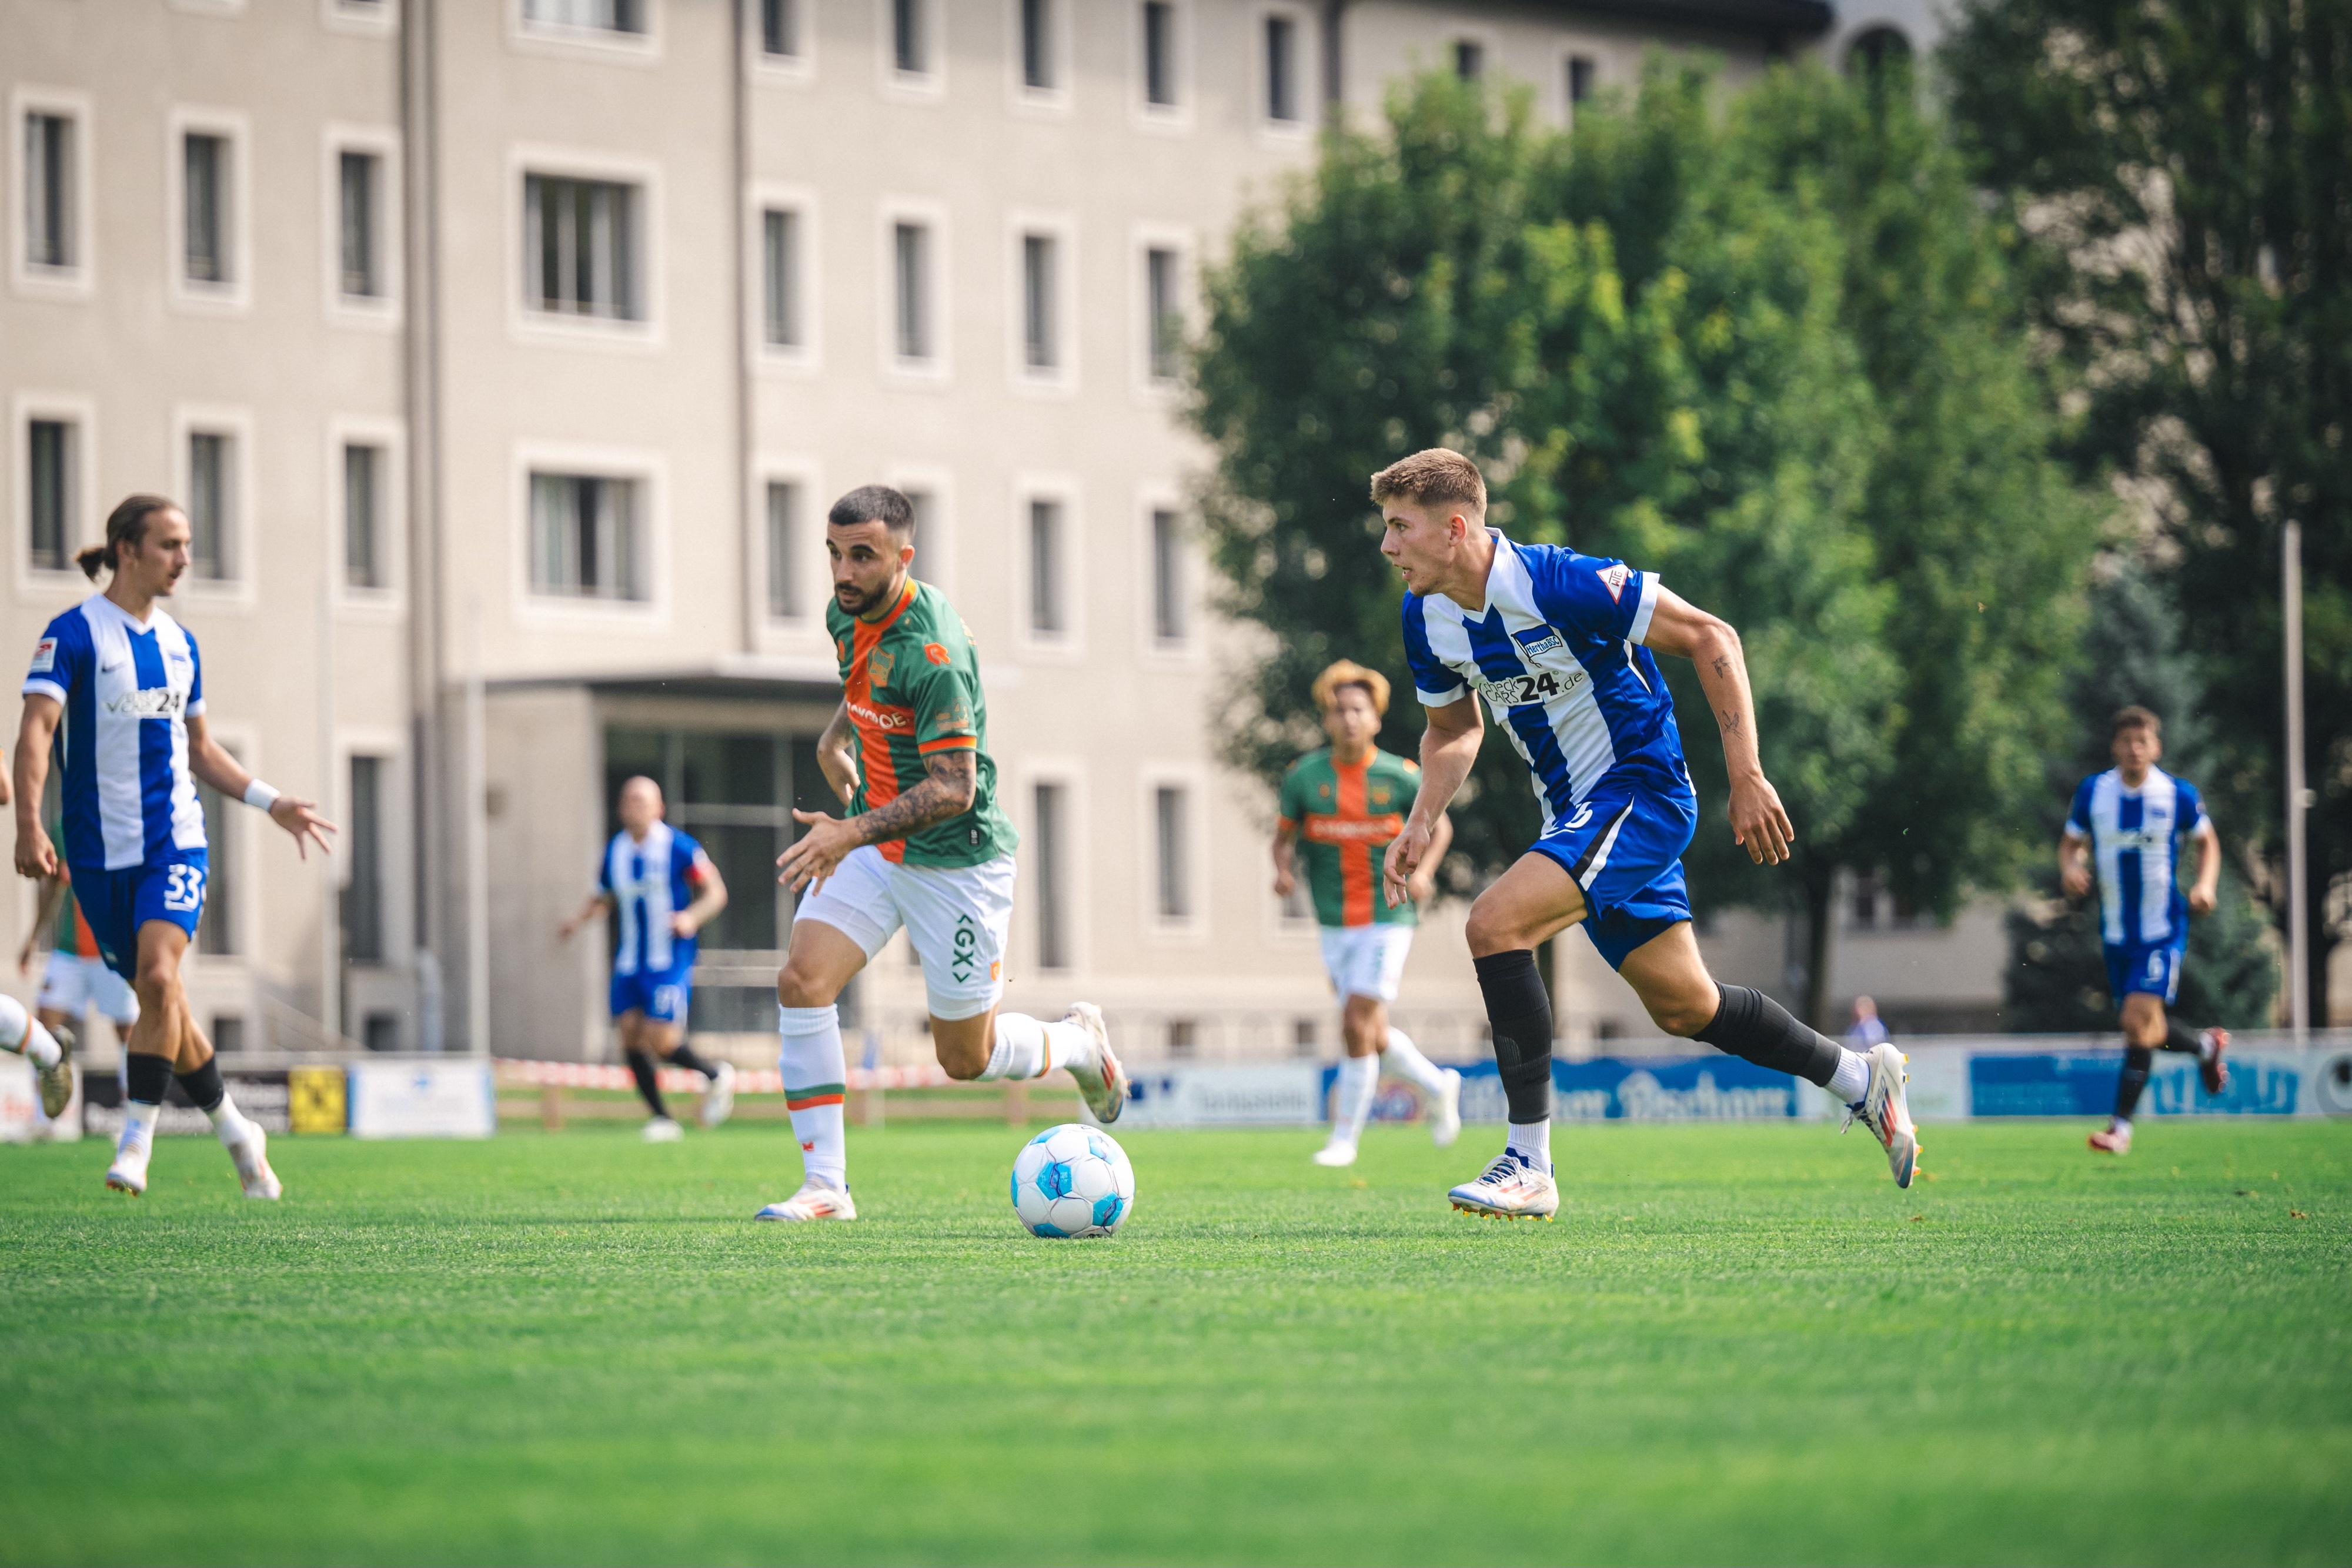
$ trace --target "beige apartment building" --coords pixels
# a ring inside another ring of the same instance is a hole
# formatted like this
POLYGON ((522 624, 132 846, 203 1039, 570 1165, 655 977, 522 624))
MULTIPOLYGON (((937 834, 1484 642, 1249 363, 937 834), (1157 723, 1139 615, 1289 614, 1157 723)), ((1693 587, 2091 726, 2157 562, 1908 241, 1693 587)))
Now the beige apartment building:
MULTIPOLYGON (((919 572, 951 595, 980 644, 1003 800, 1024 838, 1011 1000, 1038 1011, 1094 998, 1142 1058, 1337 1051, 1311 925, 1268 890, 1265 791, 1218 768, 1209 724, 1239 640, 1213 616, 1185 507, 1203 455, 1178 423, 1177 350, 1201 276, 1239 214, 1309 161, 1326 113, 1370 114, 1398 73, 1434 66, 1526 80, 1556 120, 1660 47, 1712 50, 1736 82, 1779 55, 1927 44, 1924 0, 1611 0, 1475 5, 1168 0, 0 0, 0 78, 9 110, 7 277, 0 305, 9 588, 0 615, 20 649, 88 590, 69 561, 122 493, 161 487, 188 505, 199 562, 173 608, 204 646, 215 729, 280 788, 322 797, 346 833, 332 864, 302 863, 252 814, 211 801, 216 872, 190 983, 225 1045, 465 1049, 568 1059, 606 1054, 603 947, 554 934, 589 889, 618 779, 648 771, 723 869, 734 902, 705 937, 695 1028, 760 1056, 792 908, 770 871, 800 807, 828 806, 811 748, 837 701, 821 518, 839 491, 881 479, 918 499, 919 572)), ((1408 972, 1405 1015, 1441 1056, 1482 1049, 1458 907, 1432 920, 1408 972)), ((889 1057, 919 1053, 920 977, 901 941, 860 982, 853 1010, 889 1057)), ((1561 964, 1570 1034, 1639 1030, 1631 997, 1574 937, 1561 964)), ((1779 985, 1778 927, 1732 922, 1712 939, 1744 978, 1779 985)), ((1950 973, 1934 937, 1910 936, 1913 970, 1950 973)), ((0 922, 21 942, 32 905, 22 887, 0 922)), ((1997 958, 1960 999, 1997 998, 1997 958)))

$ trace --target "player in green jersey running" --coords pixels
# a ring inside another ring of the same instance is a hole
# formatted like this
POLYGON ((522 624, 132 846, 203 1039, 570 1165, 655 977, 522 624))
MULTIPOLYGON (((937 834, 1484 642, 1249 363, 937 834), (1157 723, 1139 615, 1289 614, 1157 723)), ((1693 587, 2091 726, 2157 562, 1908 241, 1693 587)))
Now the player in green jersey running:
POLYGON ((803 1150, 805 1183, 792 1197, 760 1210, 761 1220, 855 1219, 847 1187, 843 1116, 845 1063, 835 1002, 840 991, 903 925, 908 929, 929 990, 929 1032, 941 1067, 955 1080, 1030 1079, 1066 1068, 1098 1121, 1117 1120, 1128 1090, 1097 1007, 1080 1002, 1055 1024, 999 1010, 1013 902, 1016 833, 996 803, 996 767, 986 747, 986 712, 975 653, 966 626, 938 589, 910 577, 916 520, 908 497, 890 487, 868 485, 845 494, 828 512, 826 538, 835 591, 826 615, 845 687, 844 702, 816 747, 820 768, 851 811, 845 819, 794 810, 806 831, 779 860, 780 881, 803 896, 778 983, 782 1070, 789 1110, 803 1150))
POLYGON ((1320 926, 1323 960, 1341 1005, 1346 1055, 1339 1073, 1329 1142, 1313 1158, 1328 1167, 1353 1165, 1383 1067, 1413 1083, 1429 1097, 1429 1128, 1438 1147, 1449 1145, 1459 1134, 1460 1073, 1433 1066, 1389 1019, 1420 906, 1433 895, 1434 873, 1451 841, 1451 821, 1441 814, 1431 851, 1408 885, 1408 901, 1391 904, 1375 868, 1381 854, 1400 831, 1419 790, 1419 767, 1374 745, 1390 695, 1387 679, 1377 672, 1342 659, 1320 673, 1311 690, 1331 744, 1299 759, 1285 776, 1272 849, 1277 896, 1290 896, 1302 862, 1320 926))

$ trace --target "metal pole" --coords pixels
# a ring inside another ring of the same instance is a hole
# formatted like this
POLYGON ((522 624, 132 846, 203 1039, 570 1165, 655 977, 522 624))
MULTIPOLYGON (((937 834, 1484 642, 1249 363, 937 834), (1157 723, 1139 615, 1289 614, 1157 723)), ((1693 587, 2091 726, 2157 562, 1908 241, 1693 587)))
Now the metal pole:
POLYGON ((2287 862, 2285 882, 2288 918, 2289 1018, 2294 1039, 2299 1045, 2306 1040, 2310 1025, 2309 947, 2305 815, 2309 802, 2305 776, 2304 656, 2299 523, 2288 522, 2283 529, 2282 558, 2284 622, 2283 652, 2285 713, 2285 812, 2287 862))
POLYGON ((466 849, 466 903, 467 1050, 474 1057, 489 1055, 488 902, 487 852, 486 721, 480 601, 476 595, 467 601, 467 664, 464 698, 465 740, 463 816, 466 849))
MULTIPOLYGON (((316 793, 330 814, 349 826, 349 802, 341 799, 336 776, 335 597, 337 570, 341 562, 341 538, 325 537, 319 601, 318 681, 320 765, 316 793)), ((330 1041, 344 1034, 341 992, 340 908, 341 860, 322 853, 317 870, 321 899, 319 946, 320 996, 319 1019, 330 1041)), ((330 475, 330 484, 345 484, 341 471, 330 475)), ((334 455, 339 465, 343 460, 340 450, 334 455)))

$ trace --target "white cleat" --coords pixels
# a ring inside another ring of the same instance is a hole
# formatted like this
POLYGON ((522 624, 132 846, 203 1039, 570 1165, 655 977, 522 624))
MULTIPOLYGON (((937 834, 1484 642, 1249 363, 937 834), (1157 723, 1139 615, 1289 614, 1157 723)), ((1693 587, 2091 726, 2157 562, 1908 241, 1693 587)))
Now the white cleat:
POLYGON ((716 1129, 728 1120, 733 1109, 737 1071, 731 1063, 722 1061, 717 1065, 717 1071, 705 1091, 698 1113, 699 1124, 707 1129, 716 1129))
POLYGON ((37 1070, 38 1087, 43 1114, 53 1122, 63 1113, 72 1099, 73 1081, 70 1065, 76 1044, 75 1035, 70 1029, 62 1025, 53 1031, 47 1030, 37 1019, 31 1019, 28 1029, 50 1034, 58 1049, 58 1060, 53 1067, 37 1070))
POLYGON ((1441 1149, 1451 1146, 1458 1138, 1461 1129, 1459 1103, 1463 1080, 1459 1071, 1446 1069, 1442 1071, 1443 1086, 1433 1099, 1428 1112, 1429 1130, 1434 1146, 1441 1149))
POLYGON ((646 1124, 642 1133, 643 1141, 651 1144, 662 1144, 680 1142, 683 1136, 682 1127, 673 1119, 666 1115, 652 1118, 646 1124))
POLYGON ((1532 1217, 1550 1222, 1559 1206, 1557 1185, 1551 1174, 1538 1170, 1517 1153, 1507 1149, 1476 1180, 1451 1188, 1448 1198, 1455 1209, 1476 1216, 1514 1219, 1532 1217))
POLYGON ((753 1217, 756 1221, 804 1222, 825 1220, 855 1220, 859 1217, 848 1192, 809 1181, 789 1199, 767 1205, 753 1217))
POLYGON ((282 1197, 282 1186, 266 1158, 267 1134, 256 1124, 247 1139, 227 1148, 236 1168, 245 1197, 254 1199, 277 1200, 282 1197))
POLYGON ((1841 1133, 1859 1119, 1879 1140, 1885 1148, 1891 1171, 1898 1188, 1908 1188, 1916 1177, 1920 1149, 1915 1125, 1907 1111, 1905 1065, 1906 1059, 1892 1043, 1881 1042, 1869 1052, 1870 1076, 1864 1101, 1851 1104, 1841 1133))
POLYGON ((148 1167, 152 1153, 151 1146, 119 1151, 106 1176, 104 1184, 110 1189, 136 1197, 143 1195, 148 1184, 148 1167))
POLYGON ((1099 1069, 1070 1069, 1088 1110, 1097 1122, 1106 1125, 1118 1120, 1128 1097, 1128 1080, 1108 1041, 1107 1028, 1100 1009, 1093 1003, 1075 1003, 1062 1020, 1087 1029, 1095 1040, 1099 1069))
POLYGON ((1359 1151, 1356 1144, 1333 1141, 1314 1153, 1312 1159, 1318 1166, 1328 1167, 1350 1167, 1358 1159, 1359 1151))

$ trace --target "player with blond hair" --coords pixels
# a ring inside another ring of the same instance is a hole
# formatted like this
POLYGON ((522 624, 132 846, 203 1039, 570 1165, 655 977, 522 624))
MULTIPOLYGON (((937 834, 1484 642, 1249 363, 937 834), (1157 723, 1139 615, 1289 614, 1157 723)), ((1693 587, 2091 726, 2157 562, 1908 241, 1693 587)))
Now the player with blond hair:
POLYGON ((1352 1166, 1383 1068, 1412 1082, 1428 1097, 1430 1132, 1438 1147, 1449 1146, 1459 1132, 1460 1073, 1433 1066, 1389 1018, 1414 929, 1417 909, 1427 903, 1453 830, 1442 814, 1430 851, 1399 898, 1392 900, 1376 873, 1376 858, 1398 834, 1420 787, 1416 763, 1376 747, 1391 692, 1385 675, 1344 659, 1319 673, 1311 692, 1330 744, 1299 758, 1284 776, 1272 848, 1277 896, 1291 896, 1302 864, 1320 928, 1322 957, 1341 1009, 1345 1056, 1339 1070, 1329 1141, 1314 1157, 1319 1166, 1352 1166))
POLYGON ((1451 1190, 1455 1207, 1490 1216, 1551 1218, 1559 1203, 1549 1154, 1552 1017, 1534 949, 1578 922, 1604 957, 1629 982, 1659 1028, 1831 1089, 1883 1143, 1896 1185, 1908 1187, 1916 1170, 1917 1141, 1905 1098, 1903 1056, 1889 1043, 1856 1053, 1809 1029, 1761 991, 1715 981, 1698 953, 1680 857, 1696 831, 1699 810, 1656 652, 1691 659, 1721 731, 1730 784, 1727 813, 1736 840, 1758 864, 1785 862, 1794 828, 1761 767, 1744 655, 1737 631, 1664 589, 1654 574, 1559 547, 1519 545, 1487 525, 1484 476, 1463 454, 1431 448, 1372 476, 1371 498, 1383 508, 1382 550, 1404 580, 1404 645, 1428 722, 1422 746, 1423 781, 1414 809, 1389 850, 1383 877, 1400 894, 1433 854, 1444 810, 1468 776, 1483 738, 1482 701, 1528 767, 1544 823, 1537 841, 1474 903, 1465 930, 1486 1001, 1508 1111, 1507 1148, 1481 1176, 1451 1190))

